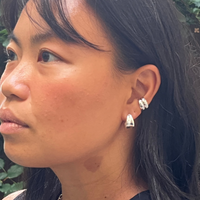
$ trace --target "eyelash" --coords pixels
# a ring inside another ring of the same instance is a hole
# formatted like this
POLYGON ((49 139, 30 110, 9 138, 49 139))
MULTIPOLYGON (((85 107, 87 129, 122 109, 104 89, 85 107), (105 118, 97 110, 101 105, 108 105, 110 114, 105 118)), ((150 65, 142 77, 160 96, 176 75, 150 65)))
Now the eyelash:
POLYGON ((14 60, 13 56, 17 56, 14 51, 7 49, 6 51, 5 49, 5 53, 7 57, 6 63, 8 63, 14 61, 14 60))
POLYGON ((61 60, 61 59, 53 53, 46 50, 41 50, 38 57, 38 61, 46 63, 43 61, 39 59, 42 59, 42 56, 45 56, 41 54, 45 54, 44 53, 49 56, 54 56, 52 57, 57 58, 53 61, 49 61, 52 62, 62 61, 61 60))
MULTIPOLYGON (((57 56, 50 52, 46 50, 41 50, 39 53, 38 58, 38 62, 42 62, 46 63, 49 61, 46 61, 46 62, 41 59, 46 59, 42 56, 48 56, 45 58, 50 59, 51 57, 56 58, 52 61, 49 62, 54 62, 61 61, 61 59, 57 56)), ((7 49, 6 48, 5 54, 6 52, 7 59, 6 63, 8 63, 16 60, 19 59, 15 57, 17 57, 17 55, 13 50, 7 49)))

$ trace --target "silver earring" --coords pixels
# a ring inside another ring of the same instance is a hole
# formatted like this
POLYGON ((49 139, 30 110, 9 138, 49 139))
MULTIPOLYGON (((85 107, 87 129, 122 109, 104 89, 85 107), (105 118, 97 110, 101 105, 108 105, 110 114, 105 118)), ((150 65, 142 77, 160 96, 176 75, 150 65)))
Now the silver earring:
POLYGON ((130 128, 135 126, 135 123, 133 118, 131 114, 130 113, 127 117, 126 123, 125 124, 126 128, 130 128))
POLYGON ((145 110, 145 108, 144 104, 142 100, 139 100, 139 105, 141 110, 145 110))
POLYGON ((139 100, 139 104, 141 109, 143 110, 148 109, 149 105, 145 98, 141 98, 143 99, 139 100))
POLYGON ((147 101, 144 97, 142 100, 142 101, 146 109, 148 109, 149 106, 147 101))

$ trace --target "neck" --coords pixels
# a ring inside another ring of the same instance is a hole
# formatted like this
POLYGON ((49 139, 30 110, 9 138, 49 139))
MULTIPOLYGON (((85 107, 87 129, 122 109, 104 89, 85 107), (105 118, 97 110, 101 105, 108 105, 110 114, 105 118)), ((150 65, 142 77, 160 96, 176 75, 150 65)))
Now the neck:
POLYGON ((63 195, 62 200, 75 200, 79 199, 86 200, 100 200, 104 199, 111 200, 131 199, 133 197, 137 194, 147 189, 142 186, 138 186, 134 180, 134 174, 132 173, 130 174, 131 169, 129 159, 130 150, 132 142, 130 144, 130 138, 126 140, 122 140, 123 139, 114 141, 101 150, 89 155, 82 159, 77 160, 73 162, 52 167, 52 169, 59 179, 61 183, 62 187, 62 193, 63 195))

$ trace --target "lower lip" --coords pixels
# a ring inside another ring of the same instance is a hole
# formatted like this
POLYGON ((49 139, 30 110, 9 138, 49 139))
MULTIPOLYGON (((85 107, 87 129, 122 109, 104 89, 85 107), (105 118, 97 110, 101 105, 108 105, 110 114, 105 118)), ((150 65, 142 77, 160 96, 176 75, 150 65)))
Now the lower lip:
POLYGON ((1 124, 0 127, 0 133, 5 134, 13 134, 21 132, 23 129, 27 129, 29 127, 22 126, 18 124, 14 123, 11 123, 5 122, 1 124))

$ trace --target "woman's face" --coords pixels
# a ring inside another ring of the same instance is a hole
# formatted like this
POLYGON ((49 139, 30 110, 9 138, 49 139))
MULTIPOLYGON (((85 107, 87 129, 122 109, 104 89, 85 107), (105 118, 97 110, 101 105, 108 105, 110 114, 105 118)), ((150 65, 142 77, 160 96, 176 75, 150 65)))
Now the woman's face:
POLYGON ((122 121, 122 113, 126 83, 118 76, 116 70, 113 65, 113 49, 99 22, 85 6, 78 0, 68 0, 68 11, 73 25, 78 32, 89 41, 102 47, 106 52, 98 51, 88 47, 67 43, 49 33, 51 30, 38 14, 31 1, 27 5, 29 13, 33 19, 42 25, 43 29, 31 21, 24 10, 13 32, 10 43, 7 48, 11 60, 7 65, 6 69, 1 79, 2 92, 4 96, 1 108, 1 117, 8 118, 13 114, 18 119, 28 126, 26 127, 16 126, 11 123, 2 123, 1 129, 5 142, 4 147, 6 153, 10 159, 19 164, 31 167, 49 167, 62 163, 72 162, 78 159, 85 157, 106 147, 117 137, 122 121))

